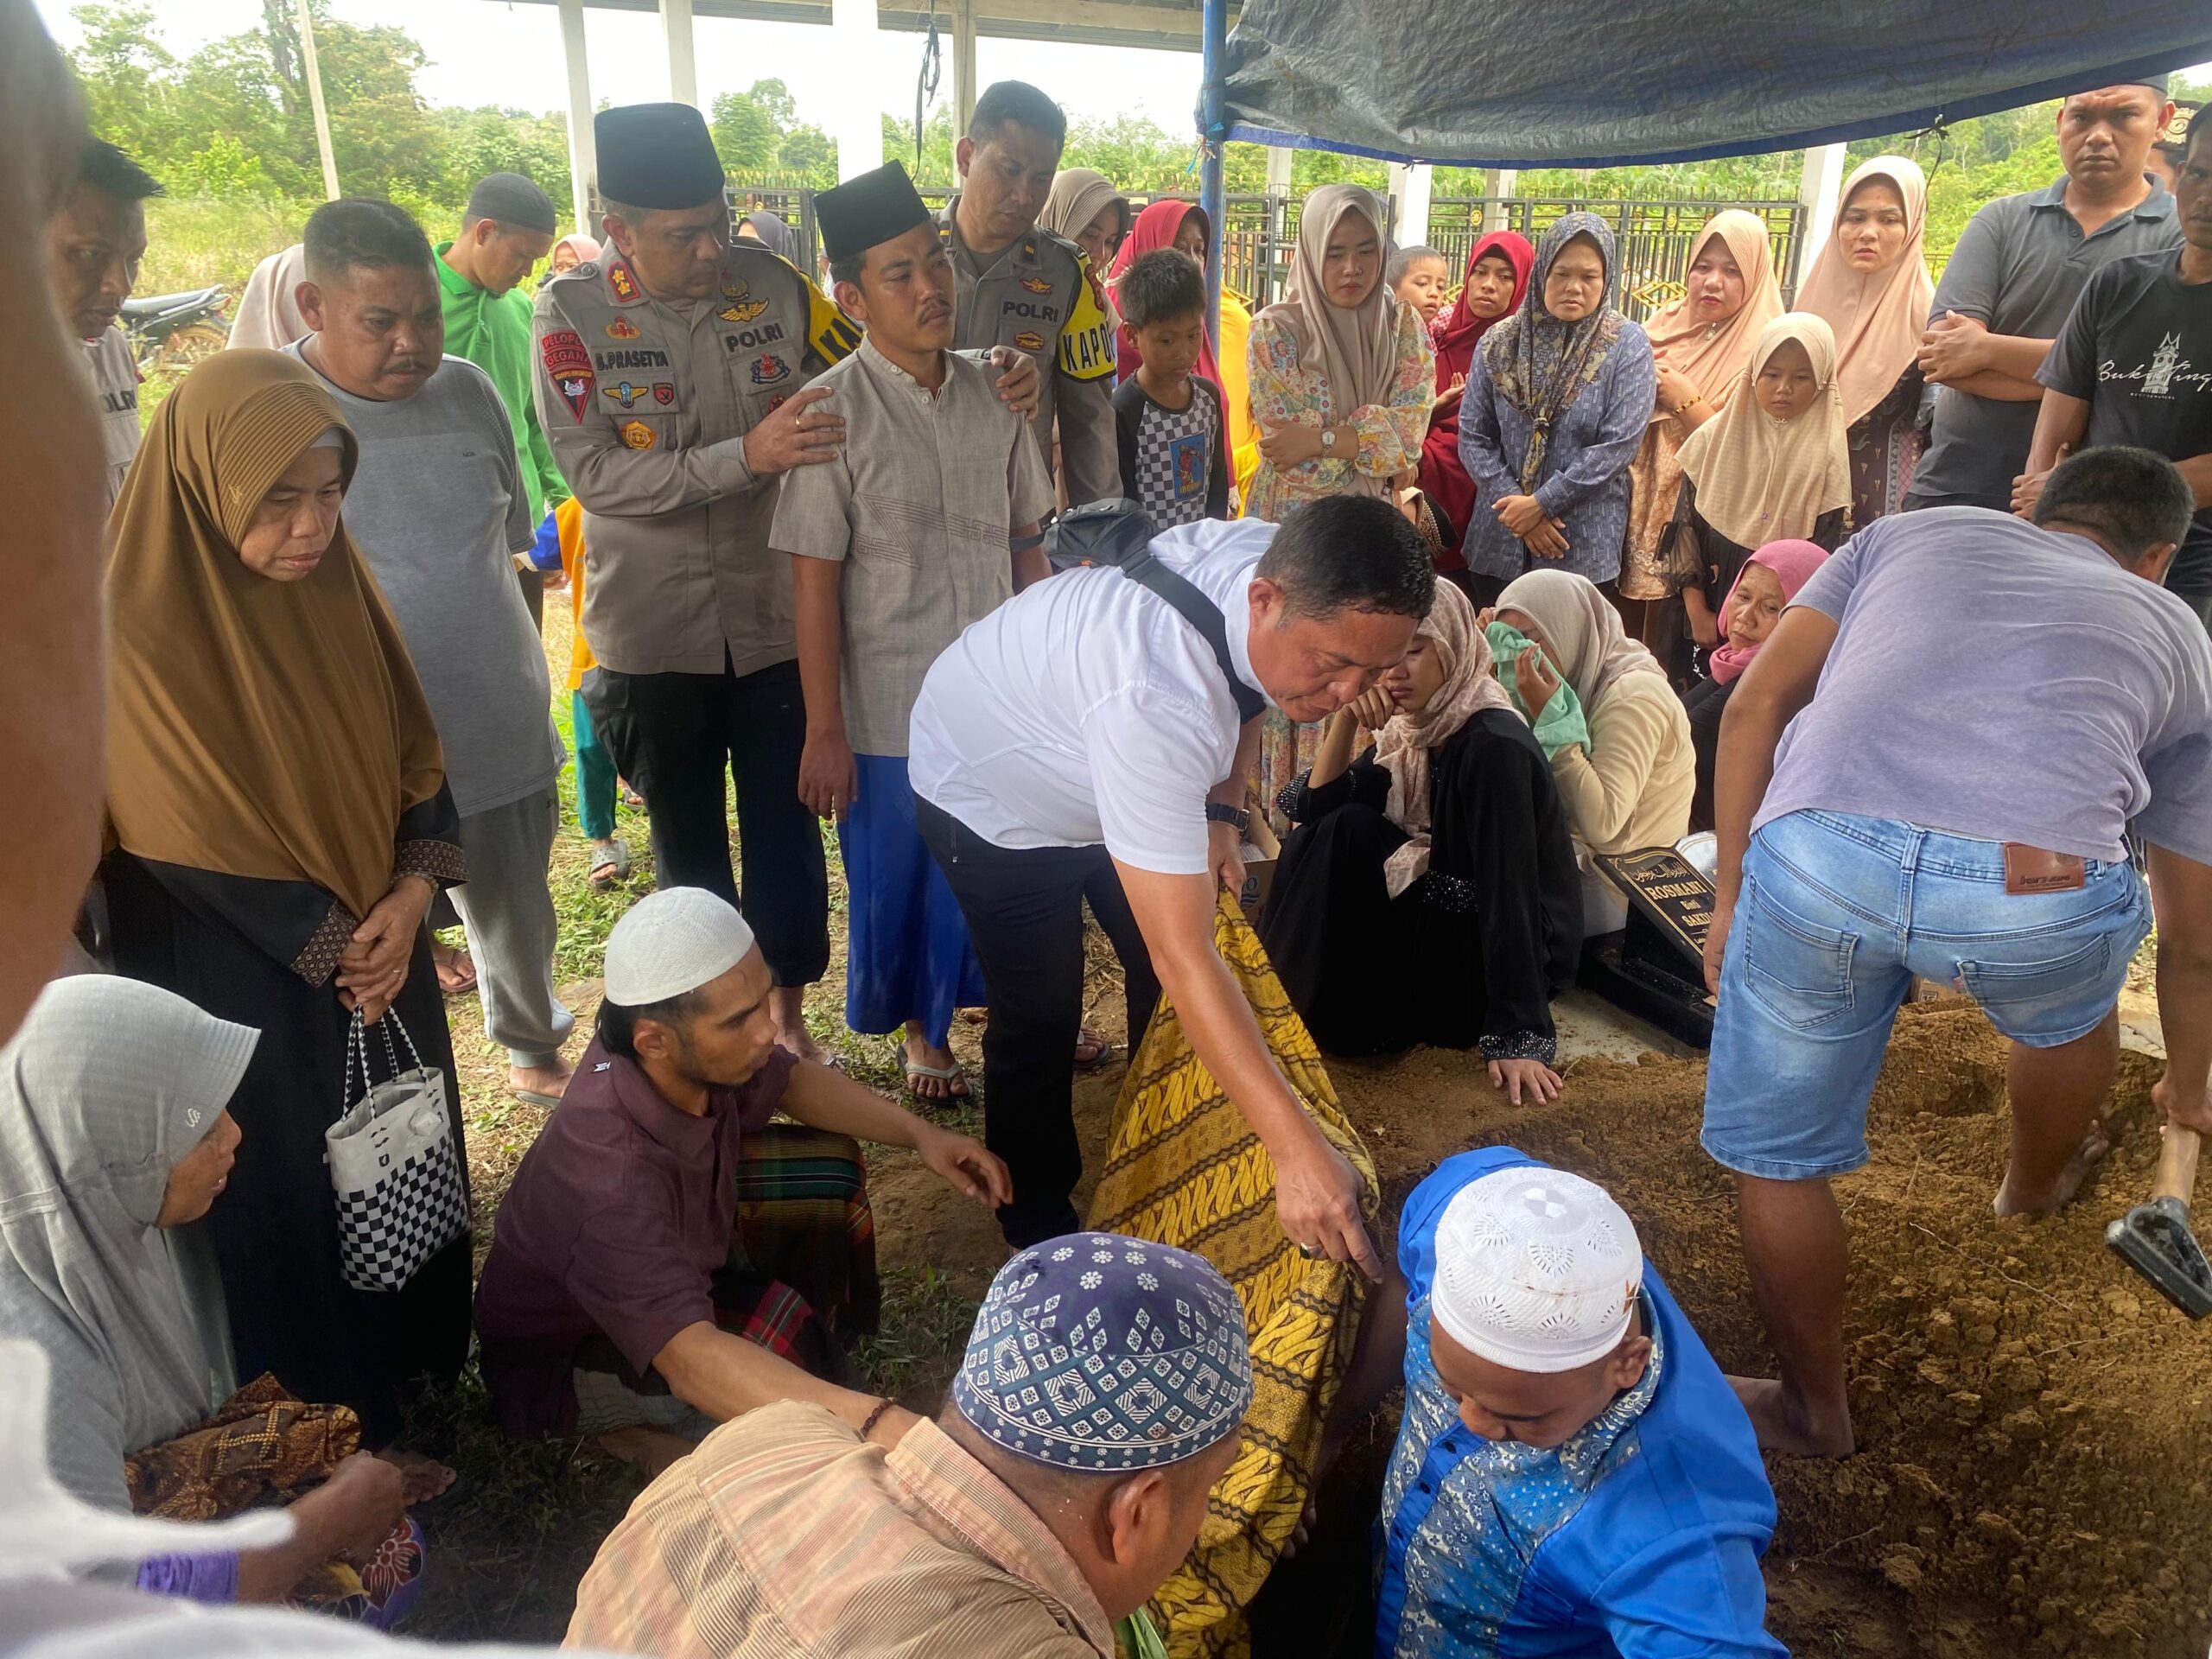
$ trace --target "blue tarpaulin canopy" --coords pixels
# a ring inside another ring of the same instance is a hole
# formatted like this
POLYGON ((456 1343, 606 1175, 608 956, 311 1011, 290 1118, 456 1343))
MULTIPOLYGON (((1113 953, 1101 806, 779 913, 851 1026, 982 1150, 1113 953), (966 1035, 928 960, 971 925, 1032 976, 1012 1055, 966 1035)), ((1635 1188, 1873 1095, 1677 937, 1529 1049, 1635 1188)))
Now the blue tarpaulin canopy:
POLYGON ((1228 138, 1341 151, 1393 160, 1509 167, 1592 167, 1762 153, 1904 131, 2212 60, 2212 3, 2196 0, 1669 0, 1592 4, 1523 0, 1247 0, 1226 43, 1221 124, 1228 138))

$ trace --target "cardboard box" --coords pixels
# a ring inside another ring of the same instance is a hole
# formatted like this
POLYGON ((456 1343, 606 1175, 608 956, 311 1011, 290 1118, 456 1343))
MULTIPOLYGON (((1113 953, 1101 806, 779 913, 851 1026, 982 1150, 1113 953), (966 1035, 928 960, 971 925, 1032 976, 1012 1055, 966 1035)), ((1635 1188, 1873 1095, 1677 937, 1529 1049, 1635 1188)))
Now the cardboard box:
POLYGON ((1242 848, 1246 869, 1239 901, 1248 919, 1255 922, 1270 893, 1281 853, 1281 845, 1262 813, 1255 810, 1242 848))

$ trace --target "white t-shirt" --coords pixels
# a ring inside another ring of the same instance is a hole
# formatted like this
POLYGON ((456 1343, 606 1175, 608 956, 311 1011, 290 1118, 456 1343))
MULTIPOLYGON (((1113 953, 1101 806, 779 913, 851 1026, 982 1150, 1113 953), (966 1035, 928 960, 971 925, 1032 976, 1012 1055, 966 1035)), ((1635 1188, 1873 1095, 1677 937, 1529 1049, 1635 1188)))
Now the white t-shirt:
POLYGON ((97 338, 83 342, 84 359, 91 388, 98 403, 105 460, 104 486, 106 509, 113 510, 140 444, 139 378, 128 338, 118 327, 111 327, 97 338))
MULTIPOLYGON (((1205 797, 1232 772, 1240 728, 1235 699, 1206 640, 1164 600, 1112 568, 1070 570, 1031 588, 964 631, 930 668, 911 717, 909 771, 914 791, 991 844, 1008 849, 1104 845, 1114 858, 1137 868, 1167 874, 1204 874, 1208 868, 1205 797)), ((1264 522, 1204 520, 1161 533, 1153 552, 1222 608, 1231 658, 1245 683, 1261 690, 1249 663, 1248 585, 1277 527, 1264 522)))

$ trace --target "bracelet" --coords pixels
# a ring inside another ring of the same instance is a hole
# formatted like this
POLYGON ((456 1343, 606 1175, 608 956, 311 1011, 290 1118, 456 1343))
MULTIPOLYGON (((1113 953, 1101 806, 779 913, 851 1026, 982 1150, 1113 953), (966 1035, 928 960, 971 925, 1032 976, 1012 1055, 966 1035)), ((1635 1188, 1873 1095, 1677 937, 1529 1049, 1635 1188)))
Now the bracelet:
POLYGON ((1690 399, 1676 406, 1670 413, 1677 416, 1706 401, 1704 395, 1700 393, 1690 399))
POLYGON ((881 1398, 865 1419, 860 1427, 859 1433, 861 1439, 866 1440, 884 1415, 893 1407, 894 1402, 888 1398, 881 1398))

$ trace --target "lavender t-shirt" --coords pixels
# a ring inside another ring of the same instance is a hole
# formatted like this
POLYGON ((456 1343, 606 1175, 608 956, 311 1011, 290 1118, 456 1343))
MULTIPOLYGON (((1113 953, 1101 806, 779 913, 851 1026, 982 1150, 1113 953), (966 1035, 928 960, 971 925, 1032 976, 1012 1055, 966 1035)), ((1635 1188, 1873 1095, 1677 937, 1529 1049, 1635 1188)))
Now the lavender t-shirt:
POLYGON ((1813 700, 1787 728, 1754 829, 1793 811, 1820 809, 1892 820, 1974 839, 2020 842, 2087 858, 2119 861, 2131 820, 2150 842, 2212 864, 2212 645, 2193 612, 2177 597, 2124 569, 2092 542, 1984 509, 1955 506, 1881 518, 1844 543, 1793 601, 1836 619, 1839 629, 1813 700))

